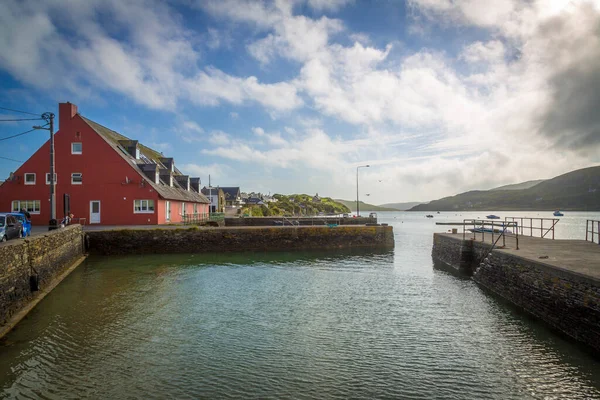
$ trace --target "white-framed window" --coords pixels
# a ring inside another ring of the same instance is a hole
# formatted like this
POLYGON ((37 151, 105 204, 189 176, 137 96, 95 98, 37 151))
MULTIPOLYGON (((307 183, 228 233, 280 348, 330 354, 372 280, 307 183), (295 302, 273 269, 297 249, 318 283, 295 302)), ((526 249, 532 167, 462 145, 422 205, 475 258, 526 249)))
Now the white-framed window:
POLYGON ((157 186, 160 182, 160 175, 158 171, 156 171, 155 174, 155 184, 157 184, 157 186))
POLYGON ((76 185, 81 185, 82 183, 82 173, 72 173, 71 176, 71 184, 76 185))
POLYGON ((75 154, 78 155, 82 154, 82 143, 80 142, 72 142, 71 145, 71 154, 75 154))
POLYGON ((134 200, 134 213, 154 213, 154 201, 152 200, 134 200))
MULTIPOLYGON (((50 181, 50 173, 46 173, 46 184, 50 185, 48 184, 52 183, 50 181)), ((56 185, 57 181, 57 175, 58 174, 54 173, 54 182, 56 185)))
POLYGON ((36 183, 36 174, 34 173, 25 173, 24 176, 24 181, 25 185, 35 185, 36 183))
POLYGON ((184 216, 186 215, 186 204, 187 203, 183 202, 181 204, 181 215, 184 216))
POLYGON ((170 221, 171 219, 171 208, 170 201, 166 201, 165 204, 166 209, 165 212, 165 217, 166 221, 170 221))
POLYGON ((169 179, 169 186, 172 187, 173 187, 173 176, 171 175, 169 179))
POLYGON ((23 209, 32 214, 40 214, 40 200, 13 200, 12 203, 12 212, 19 212, 23 209))
POLYGON ((139 161, 140 157, 140 152, 139 148, 136 147, 136 152, 135 150, 136 155, 136 159, 138 159, 139 161))

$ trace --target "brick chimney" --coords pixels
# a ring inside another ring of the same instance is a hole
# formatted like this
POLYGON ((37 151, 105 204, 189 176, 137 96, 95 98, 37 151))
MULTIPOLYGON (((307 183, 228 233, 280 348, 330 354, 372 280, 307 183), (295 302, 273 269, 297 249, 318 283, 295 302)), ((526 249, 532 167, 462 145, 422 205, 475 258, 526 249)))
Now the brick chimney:
POLYGON ((59 130, 67 128, 70 124, 71 119, 78 113, 78 109, 76 105, 69 102, 64 103, 59 103, 59 130))

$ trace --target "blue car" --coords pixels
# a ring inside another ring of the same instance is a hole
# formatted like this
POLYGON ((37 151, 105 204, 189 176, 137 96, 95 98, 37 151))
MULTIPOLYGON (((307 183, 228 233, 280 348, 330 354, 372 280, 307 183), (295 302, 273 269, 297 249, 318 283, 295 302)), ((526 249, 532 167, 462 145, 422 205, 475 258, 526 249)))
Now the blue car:
POLYGON ((31 236, 31 221, 27 219, 25 215, 22 213, 10 213, 8 214, 13 216, 21 223, 23 232, 22 233, 22 237, 31 236))
POLYGON ((11 215, 7 213, 0 213, 0 242, 4 242, 11 239, 16 238, 22 237, 23 229, 21 224, 14 215, 11 215))

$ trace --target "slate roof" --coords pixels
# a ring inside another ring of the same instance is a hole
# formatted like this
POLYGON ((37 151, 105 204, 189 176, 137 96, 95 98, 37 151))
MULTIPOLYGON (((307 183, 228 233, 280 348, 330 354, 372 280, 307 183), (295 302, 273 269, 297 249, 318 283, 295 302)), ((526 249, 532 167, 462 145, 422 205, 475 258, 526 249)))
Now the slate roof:
MULTIPOLYGON (((161 159, 168 159, 159 152, 148 147, 138 143, 138 147, 140 151, 140 158, 137 159, 127 152, 127 151, 118 141, 131 141, 131 139, 80 115, 82 119, 112 147, 123 159, 127 161, 146 183, 152 186, 155 191, 164 199, 171 200, 177 200, 189 202, 204 203, 211 203, 206 196, 193 190, 185 190, 177 181, 177 179, 173 179, 173 187, 169 186, 168 183, 161 180, 158 185, 144 173, 138 164, 154 164, 158 165, 159 169, 166 169, 166 167, 161 161, 161 159)), ((175 166, 173 176, 183 175, 175 166)))
POLYGON ((240 196, 240 188, 238 187, 221 187, 221 190, 223 190, 225 197, 226 200, 230 200, 232 201, 238 199, 236 198, 240 196))

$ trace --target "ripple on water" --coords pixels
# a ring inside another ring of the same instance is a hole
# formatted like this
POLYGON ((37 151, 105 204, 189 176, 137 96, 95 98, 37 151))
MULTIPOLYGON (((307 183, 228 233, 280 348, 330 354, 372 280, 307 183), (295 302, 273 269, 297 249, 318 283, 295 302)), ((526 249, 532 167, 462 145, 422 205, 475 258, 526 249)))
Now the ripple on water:
POLYGON ((246 263, 239 255, 203 262, 200 256, 192 262, 175 257, 134 258, 90 259, 63 282, 9 337, 10 345, 0 348, 0 386, 4 397, 41 398, 163 398, 166 393, 175 398, 220 397, 239 398, 435 398, 452 399, 475 398, 519 399, 524 398, 599 398, 600 366, 574 347, 481 292, 473 283, 427 267, 406 266, 398 255, 383 253, 327 255, 262 255, 246 263))

